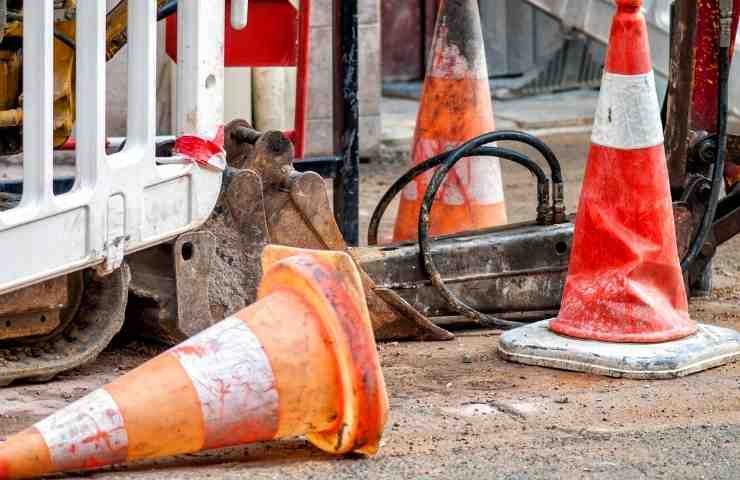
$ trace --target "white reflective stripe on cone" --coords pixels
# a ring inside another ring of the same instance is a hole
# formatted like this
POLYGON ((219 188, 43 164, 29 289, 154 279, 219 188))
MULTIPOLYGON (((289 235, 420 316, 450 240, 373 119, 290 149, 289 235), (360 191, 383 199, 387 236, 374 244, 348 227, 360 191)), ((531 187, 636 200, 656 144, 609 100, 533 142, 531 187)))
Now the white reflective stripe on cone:
POLYGON ((35 425, 48 447, 53 465, 57 470, 71 470, 96 467, 105 464, 115 464, 127 460, 128 438, 121 412, 112 397, 101 388, 35 425))
MULTIPOLYGON (((494 157, 467 157, 457 162, 440 188, 436 202, 448 205, 464 205, 466 198, 475 203, 485 205, 493 205, 505 202, 503 182, 500 160, 494 157), (465 191, 459 191, 457 180, 465 191)), ((413 159, 417 162, 429 159, 443 152, 447 152, 460 146, 463 142, 421 138, 416 141, 413 159)), ((405 199, 413 201, 422 200, 419 191, 425 191, 435 169, 424 173, 405 187, 402 194, 405 199)), ((495 142, 486 146, 496 146, 495 142)))
POLYGON ((622 75, 606 72, 603 77, 592 137, 592 143, 611 148, 629 150, 653 147, 663 143, 663 131, 660 118, 660 110, 653 72, 642 75, 622 75))
POLYGON ((269 360, 258 339, 243 321, 234 317, 230 317, 171 350, 189 376, 200 400, 205 428, 205 448, 215 448, 242 443, 244 436, 249 436, 250 432, 245 430, 275 432, 277 427, 278 397, 269 360))

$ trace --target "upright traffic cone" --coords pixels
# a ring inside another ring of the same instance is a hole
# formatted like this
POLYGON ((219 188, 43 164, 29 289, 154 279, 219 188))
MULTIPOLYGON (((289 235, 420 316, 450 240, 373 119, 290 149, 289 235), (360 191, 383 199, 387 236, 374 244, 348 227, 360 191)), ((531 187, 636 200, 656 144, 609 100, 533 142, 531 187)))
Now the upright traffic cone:
POLYGON ((613 21, 606 65, 592 139, 592 143, 579 206, 568 277, 558 318, 509 332, 502 337, 498 350, 505 358, 523 363, 618 376, 641 378, 661 378, 681 376, 725 363, 737 357, 740 352, 740 335, 731 330, 697 324, 691 320, 679 261, 657 95, 650 58, 646 22, 640 10, 642 0, 617 0, 618 9, 613 21))
POLYGON ((388 403, 359 275, 349 255, 336 252, 317 252, 268 246, 262 258, 266 273, 260 286, 258 302, 145 364, 0 445, 0 479, 30 478, 62 471, 88 469, 130 461, 168 456, 305 434, 316 447, 331 453, 376 453, 387 416, 388 403))
MULTIPOLYGON (((492 104, 478 4, 478 0, 441 0, 434 39, 417 122, 411 160, 414 165, 459 146, 470 139, 495 130, 492 104)), ((430 222, 430 231, 433 236, 506 224, 507 220, 500 164, 496 158, 469 158, 459 162, 447 177, 435 200, 430 222)), ((403 191, 394 234, 394 241, 417 239, 418 221, 424 195, 433 172, 428 172, 408 185, 403 191)))

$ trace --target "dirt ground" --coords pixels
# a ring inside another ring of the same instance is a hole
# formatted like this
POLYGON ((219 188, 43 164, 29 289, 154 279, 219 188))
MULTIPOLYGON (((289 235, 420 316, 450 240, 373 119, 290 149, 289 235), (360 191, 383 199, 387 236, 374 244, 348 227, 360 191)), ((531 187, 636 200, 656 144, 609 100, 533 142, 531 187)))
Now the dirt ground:
MULTIPOLYGON (((495 355, 498 338, 495 332, 475 331, 460 333, 455 341, 444 343, 393 343, 379 346, 390 398, 391 416, 379 454, 372 458, 330 458, 300 440, 289 440, 134 465, 85 476, 103 479, 244 478, 257 479, 366 478, 370 479, 421 478, 459 479, 482 478, 530 479, 740 478, 740 365, 723 367, 683 379, 667 381, 638 381, 618 380, 505 363, 495 355)), ((64 374, 48 385, 18 385, 0 390, 0 438, 22 429, 153 356, 163 347, 136 339, 120 338, 93 364, 64 374)), ((691 303, 692 316, 699 321, 740 329, 740 239, 723 248, 715 265, 717 289, 711 298, 691 303)), ((363 165, 363 231, 377 199, 405 167, 404 154, 388 151, 381 162, 363 165)), ((563 163, 568 182, 567 199, 571 211, 575 206, 587 152, 588 134, 548 137, 563 163)), ((534 217, 534 183, 527 172, 508 166, 504 168, 509 211, 512 222, 534 217)), ((387 235, 392 224, 392 214, 383 225, 387 235)))

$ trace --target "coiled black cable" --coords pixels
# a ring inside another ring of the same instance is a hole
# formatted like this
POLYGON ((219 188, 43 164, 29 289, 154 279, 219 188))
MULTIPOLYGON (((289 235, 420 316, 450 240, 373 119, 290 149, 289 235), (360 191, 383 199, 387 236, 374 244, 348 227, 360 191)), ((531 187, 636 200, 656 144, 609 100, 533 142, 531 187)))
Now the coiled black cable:
MULTIPOLYGON (((373 246, 378 244, 378 232, 381 221, 389 205, 400 192, 412 181, 424 173, 444 163, 456 150, 453 150, 433 157, 413 167, 398 179, 387 191, 380 200, 371 217, 368 232, 368 245, 373 246)), ((482 156, 497 157, 511 161, 525 167, 537 178, 538 187, 538 198, 539 206, 547 206, 549 202, 549 179, 543 170, 538 164, 519 152, 499 147, 479 147, 465 153, 463 157, 482 156)))
MULTIPOLYGON (((452 152, 441 164, 433 176, 426 190, 421 207, 418 228, 418 240, 420 252, 424 268, 431 282, 445 299, 450 307, 456 312, 469 318, 484 327, 490 328, 509 329, 524 326, 522 322, 504 320, 478 311, 457 297, 447 286, 434 262, 429 235, 429 221, 431 216, 432 206, 436 195, 450 170, 463 158, 470 152, 486 144, 502 140, 501 136, 512 137, 509 132, 494 132, 479 137, 468 142, 452 152)), ((554 175, 556 171, 562 184, 562 177, 557 160, 553 153, 554 161, 552 165, 554 175)), ((526 138, 531 136, 524 134, 520 138, 526 138)), ((551 151, 547 146, 543 144, 546 150, 551 151)))

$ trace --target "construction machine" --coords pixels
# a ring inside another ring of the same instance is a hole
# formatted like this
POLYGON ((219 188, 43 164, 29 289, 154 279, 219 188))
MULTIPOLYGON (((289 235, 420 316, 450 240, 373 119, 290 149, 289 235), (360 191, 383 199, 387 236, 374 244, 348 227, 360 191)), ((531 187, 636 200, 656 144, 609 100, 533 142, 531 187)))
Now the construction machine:
MULTIPOLYGON (((174 139, 158 139, 155 134, 155 24, 172 2, 127 0, 108 13, 100 1, 41 0, 22 11, 22 2, 7 1, 5 35, 0 47, 4 60, 5 110, 0 113, 3 154, 23 154, 23 180, 0 183, 0 350, 0 385, 19 379, 41 381, 94 359, 126 322, 134 331, 170 342, 180 341, 253 302, 261 272, 259 258, 264 246, 271 243, 306 248, 348 251, 360 268, 377 339, 449 340, 452 324, 510 328, 554 314, 560 305, 573 231, 572 216, 564 209, 564 173, 554 153, 542 140, 517 131, 492 132, 415 167, 395 183, 381 201, 372 218, 367 248, 347 244, 355 235, 339 229, 336 216, 353 215, 351 202, 333 210, 323 177, 307 169, 321 167, 322 163, 294 161, 294 146, 282 132, 261 132, 239 119, 222 128, 224 26, 227 4, 236 23, 243 22, 242 2, 178 0, 177 123, 174 139), (456 162, 467 156, 494 156, 527 168, 537 180, 531 222, 430 239, 428 220, 437 189, 456 162), (419 221, 419 242, 378 245, 377 227, 384 211, 408 181, 436 168, 419 221), (129 94, 128 135, 123 146, 105 140, 105 62, 126 42, 129 46, 129 94), (75 178, 53 178, 53 150, 63 146, 75 131, 75 178), (209 155, 219 157, 222 137, 226 163, 199 161, 181 148, 184 139, 209 146, 209 155), (525 143, 542 157, 539 162, 511 149, 489 144, 503 141, 525 143)), ((740 142, 727 133, 727 90, 731 41, 736 32, 740 3, 676 0, 672 20, 672 65, 665 111, 666 141, 680 251, 688 283, 697 291, 706 287, 708 266, 717 247, 740 231, 740 203, 734 189, 740 142), (720 200, 724 180, 728 181, 729 194, 720 200)), ((348 160, 334 174, 341 175, 356 162, 356 83, 340 78, 339 86, 349 111, 355 111, 341 137, 348 160)), ((341 61, 356 58, 356 42, 341 61)), ((357 7, 343 1, 337 12, 357 7)))
MULTIPOLYGON (((19 379, 42 381, 95 359, 128 320, 131 330, 169 342, 181 341, 253 302, 260 274, 261 247, 270 242, 328 247, 300 237, 292 225, 307 215, 326 220, 340 240, 322 177, 316 174, 287 171, 295 148, 280 132, 261 134, 238 122, 223 129, 223 81, 226 29, 245 28, 249 3, 243 0, 204 1, 122 0, 109 11, 99 0, 44 0, 29 2, 0 0, 0 62, 3 87, 0 91, 0 155, 22 157, 22 179, 15 178, 7 166, 0 187, 0 386, 19 379), (175 136, 156 137, 156 24, 177 11, 177 87, 175 136), (121 141, 105 138, 106 64, 124 45, 128 45, 128 92, 127 137, 121 141), (55 175, 54 157, 61 152, 74 156, 75 175, 55 175), (271 211, 269 233, 254 213, 271 211), (263 186, 277 189, 275 194, 262 199, 263 186)), ((370 295, 379 338, 416 337, 427 329, 449 336, 423 317, 394 309, 377 296, 370 295)), ((358 161, 349 146, 347 157, 308 163, 323 168, 358 161)), ((335 7, 350 30, 358 26, 349 6, 340 3, 335 7)), ((342 47, 352 49, 356 60, 356 35, 342 47)), ((366 287, 372 292, 372 281, 365 277, 366 287)))
MULTIPOLYGON (((412 179, 436 167, 419 220, 419 244, 401 244, 357 253, 361 263, 380 288, 391 288, 427 315, 448 317, 455 314, 465 321, 498 328, 516 327, 533 316, 544 318, 556 316, 563 290, 574 226, 562 203, 563 174, 555 156, 542 141, 519 132, 495 132, 471 141, 457 149, 414 168, 396 182, 382 199, 372 218, 368 240, 371 245, 377 242, 377 230, 380 219, 392 199, 412 179), (464 156, 494 155, 528 168, 537 177, 537 208, 530 223, 435 239, 429 239, 428 217, 437 190, 452 167, 464 156), (540 154, 549 173, 515 152, 484 146, 493 141, 513 141, 527 144, 540 154)), ((671 5, 668 84, 663 111, 665 142, 680 256, 687 286, 693 296, 706 295, 711 289, 711 261, 718 247, 740 233, 739 138, 728 133, 728 107, 731 65, 740 14, 740 0, 705 1, 677 0, 671 5)), ((607 0, 526 0, 534 5, 595 39, 604 38, 616 6, 607 0)))
MULTIPOLYGON (((123 325, 132 275, 124 256, 167 242, 201 225, 212 212, 220 193, 222 172, 183 157, 176 161, 157 161, 156 114, 156 23, 167 4, 148 0, 122 1, 108 13, 105 2, 65 0, 20 1, 0 0, 0 51, 2 72, 0 146, 3 155, 22 154, 22 180, 4 179, 0 195, 0 384, 21 378, 43 380, 94 359, 123 325), (129 46, 127 137, 124 147, 107 145, 105 126, 106 87, 106 62, 125 45, 129 46), (55 177, 54 155, 68 143, 76 145, 74 156, 76 174, 70 178, 55 177)), ((180 27, 191 35, 183 40, 190 53, 181 57, 178 66, 178 137, 214 138, 222 121, 224 2, 180 1, 180 27)))
MULTIPOLYGON (((394 308, 428 320, 438 328, 472 325, 506 329, 558 314, 574 230, 573 217, 566 212, 564 202, 564 174, 555 153, 542 141, 523 132, 497 131, 472 140, 458 148, 416 166, 399 178, 382 198, 371 219, 367 247, 347 247, 326 215, 304 216, 305 228, 321 238, 324 248, 346 248, 372 283, 372 292, 394 308), (489 156, 516 163, 532 173, 537 182, 530 222, 430 239, 429 218, 437 190, 458 160, 472 156, 489 156), (378 245, 378 228, 384 212, 409 181, 434 169, 419 220, 418 242, 378 245), (516 142, 535 150, 540 158, 533 159, 511 149, 489 146, 493 142, 516 142)), ((667 154, 680 256, 687 286, 693 296, 706 295, 711 289, 711 260, 717 248, 740 232, 740 196, 738 168, 740 140, 728 132, 728 97, 729 77, 740 10, 740 2, 725 0, 714 2, 678 0, 672 5, 670 36, 670 69, 663 113, 667 154)), ((584 4, 565 0, 531 2, 549 13, 569 18, 584 4)), ((599 8, 607 25, 615 7, 608 1, 592 0, 585 4, 587 13, 599 8)), ((582 15, 587 34, 594 35, 594 16, 582 15)), ((427 338, 444 339, 442 331, 426 329, 427 338)), ((273 235, 274 242, 301 243, 273 235)), ((290 175, 281 182, 270 181, 277 188, 284 188, 290 175)), ((267 184, 262 195, 268 199, 273 193, 267 184)), ((267 231, 274 227, 267 221, 267 231)))

